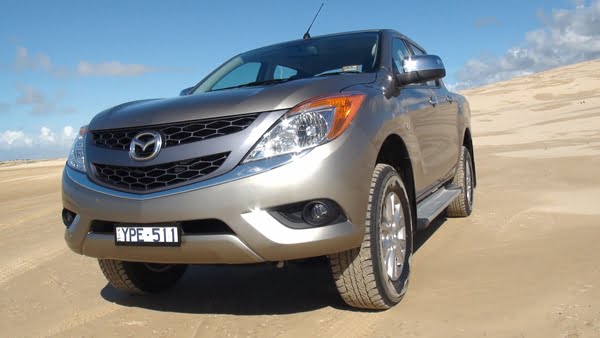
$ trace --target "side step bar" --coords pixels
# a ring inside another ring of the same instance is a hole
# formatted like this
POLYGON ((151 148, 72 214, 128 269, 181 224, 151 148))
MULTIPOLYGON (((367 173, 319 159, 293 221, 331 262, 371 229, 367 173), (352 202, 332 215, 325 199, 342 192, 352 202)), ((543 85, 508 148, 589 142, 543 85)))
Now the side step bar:
POLYGON ((417 205, 417 229, 420 230, 426 228, 439 214, 443 212, 450 203, 460 195, 460 188, 454 185, 449 185, 444 187, 441 187, 435 192, 417 205))

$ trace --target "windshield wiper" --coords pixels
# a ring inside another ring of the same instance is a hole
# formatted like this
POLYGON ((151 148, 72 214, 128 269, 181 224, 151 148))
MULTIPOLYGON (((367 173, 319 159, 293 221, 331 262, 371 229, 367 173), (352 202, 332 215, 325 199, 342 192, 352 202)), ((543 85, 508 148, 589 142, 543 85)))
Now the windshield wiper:
POLYGON ((355 74, 362 73, 359 71, 341 71, 337 72, 333 72, 325 73, 313 76, 316 77, 331 76, 335 75, 346 74, 355 74))
POLYGON ((248 87, 265 85, 276 84, 281 83, 293 80, 292 78, 288 78, 284 79, 273 79, 269 80, 257 81, 247 83, 229 87, 210 90, 213 91, 217 91, 237 88, 248 87))

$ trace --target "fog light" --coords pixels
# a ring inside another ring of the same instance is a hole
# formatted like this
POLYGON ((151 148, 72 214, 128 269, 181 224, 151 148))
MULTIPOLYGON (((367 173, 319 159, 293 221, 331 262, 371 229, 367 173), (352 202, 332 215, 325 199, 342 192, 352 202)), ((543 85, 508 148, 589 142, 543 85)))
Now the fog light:
POLYGON ((330 223, 335 220, 339 217, 339 212, 337 208, 331 202, 325 201, 315 201, 306 204, 303 211, 303 219, 308 223, 312 225, 325 225, 330 223))
POLYGON ((62 212, 62 218, 64 225, 68 228, 71 226, 76 216, 76 214, 66 209, 63 209, 62 212))
POLYGON ((347 221, 347 219, 340 207, 336 202, 328 199, 318 199, 316 200, 298 202, 280 206, 267 210, 269 214, 282 224, 293 229, 305 229, 324 226, 336 223, 347 221))
POLYGON ((311 206, 311 208, 310 212, 313 219, 317 220, 321 220, 327 216, 328 212, 327 206, 322 203, 318 202, 311 206))

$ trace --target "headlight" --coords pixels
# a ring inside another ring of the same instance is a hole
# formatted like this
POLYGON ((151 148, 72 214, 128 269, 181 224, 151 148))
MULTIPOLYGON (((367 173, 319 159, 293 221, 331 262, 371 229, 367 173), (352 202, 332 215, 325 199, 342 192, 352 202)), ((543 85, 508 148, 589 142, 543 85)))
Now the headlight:
POLYGON ((85 160, 84 147, 85 141, 85 137, 87 130, 87 125, 80 128, 78 136, 75 139, 70 152, 67 162, 68 166, 74 169, 82 172, 86 172, 85 160))
POLYGON ((286 154, 296 154, 334 139, 340 135, 349 125, 354 118, 365 98, 365 94, 342 94, 342 95, 314 98, 299 104, 283 116, 270 130, 265 133, 244 159, 243 163, 249 162, 286 154))

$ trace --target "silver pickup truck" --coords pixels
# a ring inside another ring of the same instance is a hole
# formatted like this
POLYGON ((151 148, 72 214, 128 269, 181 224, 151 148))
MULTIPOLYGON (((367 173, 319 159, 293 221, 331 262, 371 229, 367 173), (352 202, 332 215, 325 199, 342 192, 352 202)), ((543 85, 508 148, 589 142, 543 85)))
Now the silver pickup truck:
POLYGON ((194 86, 183 90, 179 97, 128 102, 98 113, 88 125, 81 128, 65 166, 62 187, 66 244, 76 253, 98 258, 103 273, 114 287, 131 293, 153 293, 173 286, 181 277, 189 264, 243 264, 271 262, 281 265, 284 261, 327 256, 340 297, 352 307, 386 310, 399 302, 407 290, 415 231, 427 227, 439 213, 466 218, 471 212, 476 181, 469 106, 463 96, 448 91, 442 80, 446 73, 443 62, 407 37, 393 30, 373 30, 305 38, 252 50, 233 57, 194 86))

